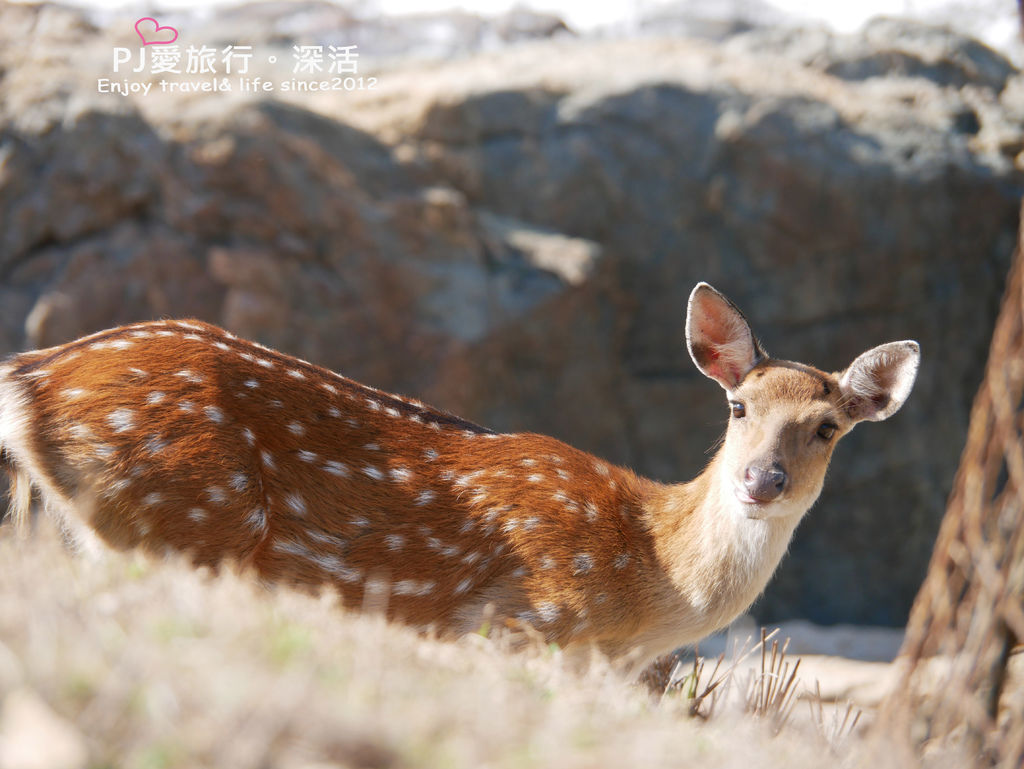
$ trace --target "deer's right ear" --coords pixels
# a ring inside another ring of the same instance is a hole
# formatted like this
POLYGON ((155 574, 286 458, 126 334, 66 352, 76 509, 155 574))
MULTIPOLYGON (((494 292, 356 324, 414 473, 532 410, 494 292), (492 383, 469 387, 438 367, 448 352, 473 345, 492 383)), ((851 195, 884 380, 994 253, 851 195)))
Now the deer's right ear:
POLYGON ((709 285, 702 282, 695 287, 690 296, 687 313, 686 332, 688 350, 695 364, 702 373, 718 382, 728 391, 734 390, 754 366, 767 356, 754 336, 745 317, 733 303, 709 285))
POLYGON ((903 404, 909 395, 914 384, 920 360, 920 347, 916 341, 907 340, 884 344, 862 353, 840 376, 839 385, 844 397, 847 412, 854 420, 882 421, 895 413, 903 404))

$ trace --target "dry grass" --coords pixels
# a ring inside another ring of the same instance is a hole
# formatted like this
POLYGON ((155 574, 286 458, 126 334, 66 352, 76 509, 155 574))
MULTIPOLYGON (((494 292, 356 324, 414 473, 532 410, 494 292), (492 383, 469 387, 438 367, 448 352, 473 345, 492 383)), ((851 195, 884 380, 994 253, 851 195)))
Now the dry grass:
POLYGON ((746 712, 768 721, 773 734, 779 734, 789 721, 796 703, 797 686, 795 686, 800 663, 799 659, 792 663, 786 659, 789 639, 785 640, 780 648, 778 638, 772 638, 770 648, 768 644, 769 636, 763 627, 758 647, 760 652, 760 674, 751 673, 748 680, 746 702, 746 712))
POLYGON ((742 708, 707 708, 713 692, 726 686, 721 661, 715 671, 697 665, 685 697, 652 697, 645 688, 628 683, 597 658, 580 672, 555 649, 540 645, 512 654, 499 641, 476 636, 452 644, 427 639, 374 617, 343 613, 330 597, 312 598, 283 590, 268 592, 230 574, 213 577, 176 563, 155 563, 136 556, 112 556, 99 562, 71 556, 46 532, 22 542, 0 529, 0 769, 27 767, 319 767, 669 767, 819 767, 829 749, 813 732, 791 726, 773 739, 771 722, 742 715, 742 708), (690 712, 712 712, 711 720, 691 718, 690 712))

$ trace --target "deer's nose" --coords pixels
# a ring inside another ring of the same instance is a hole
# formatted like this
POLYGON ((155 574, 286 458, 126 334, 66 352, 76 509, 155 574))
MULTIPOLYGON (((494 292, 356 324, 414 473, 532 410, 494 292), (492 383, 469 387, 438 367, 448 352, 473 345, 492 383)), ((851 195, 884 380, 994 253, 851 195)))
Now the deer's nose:
POLYGON ((788 477, 784 469, 777 462, 768 467, 763 467, 756 465, 749 465, 746 469, 744 476, 744 486, 750 497, 760 502, 768 502, 777 498, 783 491, 787 483, 788 477))

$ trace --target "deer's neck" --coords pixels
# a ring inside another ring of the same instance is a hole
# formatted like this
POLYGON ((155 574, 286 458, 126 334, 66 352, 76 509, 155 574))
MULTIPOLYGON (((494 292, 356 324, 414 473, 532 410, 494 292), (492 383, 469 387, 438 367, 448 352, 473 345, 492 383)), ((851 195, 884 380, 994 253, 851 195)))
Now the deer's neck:
POLYGON ((703 618, 710 626, 707 633, 727 623, 751 605, 764 588, 785 552, 801 514, 753 520, 744 514, 717 456, 699 477, 686 484, 657 486, 649 492, 645 507, 658 558, 662 567, 694 615, 703 618))

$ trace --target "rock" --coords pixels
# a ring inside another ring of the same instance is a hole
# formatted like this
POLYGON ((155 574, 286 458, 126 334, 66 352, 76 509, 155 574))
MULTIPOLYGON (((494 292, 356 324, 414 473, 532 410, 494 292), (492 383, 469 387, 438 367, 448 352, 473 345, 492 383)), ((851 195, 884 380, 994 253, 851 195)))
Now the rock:
MULTIPOLYGON (((812 655, 822 657, 834 657, 865 662, 891 662, 896 659, 903 641, 903 629, 862 625, 844 625, 822 626, 802 619, 764 625, 766 632, 777 631, 775 637, 781 645, 786 643, 788 653, 794 656, 812 655)), ((727 629, 700 641, 699 652, 704 657, 714 657, 722 653, 732 655, 736 649, 750 648, 760 639, 760 625, 749 615, 743 615, 732 623, 727 629)))
POLYGON ((550 38, 557 35, 572 34, 571 30, 560 17, 550 13, 537 12, 522 5, 517 5, 495 18, 494 23, 495 31, 499 38, 506 42, 514 42, 528 40, 550 38))
MULTIPOLYGON (((697 474, 726 417, 722 393, 695 373, 681 342, 686 295, 697 280, 709 280, 741 305, 772 353, 838 371, 869 346, 898 338, 917 338, 925 349, 921 376, 906 409, 887 425, 860 427, 839 447, 824 496, 798 532, 792 552, 756 609, 763 618, 807 617, 819 622, 902 623, 923 574, 965 432, 969 402, 977 386, 1017 227, 1022 178, 1003 155, 958 128, 964 103, 959 95, 918 77, 909 91, 902 81, 845 84, 778 61, 773 83, 762 77, 755 60, 690 59, 696 44, 647 42, 637 50, 618 42, 591 52, 563 49, 561 78, 547 72, 524 76, 527 56, 509 54, 476 77, 462 73, 445 89, 426 81, 424 89, 444 92, 445 130, 440 133, 433 105, 412 122, 424 163, 478 206, 600 243, 609 255, 579 296, 542 307, 531 317, 465 351, 463 363, 450 362, 432 397, 499 429, 543 430, 664 480, 682 480, 697 474), (491 134, 481 131, 480 107, 492 93, 511 104, 510 80, 519 82, 517 124, 491 134), (614 83, 594 83, 582 74, 588 55, 617 62, 614 83)), ((984 111, 980 132, 1012 130, 1007 110, 984 111)), ((998 83, 982 78, 976 86, 995 105, 998 83)))
POLYGON ((846 80, 862 80, 874 77, 892 77, 923 78, 941 86, 959 88, 969 85, 1000 92, 1018 71, 1006 57, 983 44, 950 28, 895 18, 880 17, 870 20, 857 34, 835 35, 822 30, 778 29, 758 29, 737 36, 728 42, 727 49, 736 52, 769 51, 792 57, 808 66, 846 80))
MULTIPOLYGON (((48 48, 34 20, 48 10, 4 4, 0 17, 0 348, 49 345, 119 322, 169 315, 199 317, 382 388, 418 396, 499 430, 540 430, 661 480, 684 481, 699 472, 727 416, 722 392, 694 369, 683 348, 683 313, 693 283, 708 279, 741 305, 772 353, 838 370, 870 345, 904 337, 921 340, 925 356, 917 386, 905 409, 886 425, 858 427, 837 452, 825 493, 800 530, 787 560, 756 610, 761 618, 901 624, 920 582, 959 454, 1015 236, 1024 181, 1012 158, 1024 146, 1022 80, 965 38, 918 28, 877 27, 857 45, 883 53, 898 42, 923 64, 900 77, 840 78, 814 56, 782 55, 750 40, 732 49, 679 39, 588 40, 561 36, 424 66, 422 61, 392 63, 371 91, 262 100, 238 94, 99 98, 94 81, 132 30, 99 29, 62 14, 55 36, 79 35, 76 58, 64 47, 48 48)), ((314 4, 298 17, 279 4, 263 9, 274 18, 253 35, 279 47, 316 35, 308 19, 347 11, 314 4)), ((833 42, 812 34, 787 43, 793 51, 833 50, 833 42)))
MULTIPOLYGON (((456 10, 411 13, 383 16, 370 12, 355 3, 349 5, 313 0, 299 2, 247 2, 232 6, 211 8, 203 22, 204 42, 221 46, 244 40, 262 50, 272 49, 284 60, 291 61, 293 44, 346 46, 355 45, 359 58, 372 63, 410 57, 431 59, 470 54, 507 44, 573 34, 563 20, 553 14, 538 12, 519 6, 493 17, 456 10)), ((181 16, 182 23, 188 23, 188 16, 181 16)), ((169 24, 177 19, 169 16, 169 24)))

